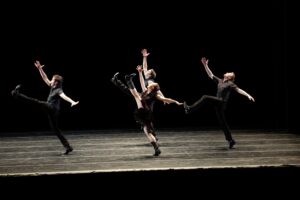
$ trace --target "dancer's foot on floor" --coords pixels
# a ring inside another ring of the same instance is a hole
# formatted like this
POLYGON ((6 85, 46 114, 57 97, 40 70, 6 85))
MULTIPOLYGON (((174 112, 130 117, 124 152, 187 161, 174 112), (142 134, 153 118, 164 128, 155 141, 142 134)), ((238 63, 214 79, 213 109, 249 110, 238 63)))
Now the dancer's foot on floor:
POLYGON ((156 149, 154 154, 152 155, 155 156, 159 156, 161 154, 161 150, 160 149, 156 149))
POLYGON ((229 149, 233 149, 235 144, 236 144, 235 139, 234 141, 233 139, 229 141, 229 149))
POLYGON ((70 147, 67 147, 65 153, 64 151, 64 155, 67 155, 74 150, 73 149, 70 145, 70 147))

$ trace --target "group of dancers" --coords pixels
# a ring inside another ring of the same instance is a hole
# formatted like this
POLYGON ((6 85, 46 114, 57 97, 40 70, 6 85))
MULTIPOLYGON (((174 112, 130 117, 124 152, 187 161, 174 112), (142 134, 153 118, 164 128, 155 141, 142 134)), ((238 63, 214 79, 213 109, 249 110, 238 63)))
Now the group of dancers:
MULTIPOLYGON (((226 139, 229 145, 229 149, 232 149, 236 143, 232 136, 228 125, 225 118, 225 111, 227 103, 229 99, 230 93, 233 90, 242 95, 246 96, 249 100, 255 102, 254 98, 235 84, 235 76, 234 72, 228 72, 223 75, 223 79, 214 75, 208 66, 209 60, 203 57, 201 61, 208 75, 217 85, 217 92, 216 96, 204 95, 197 101, 189 106, 186 102, 180 102, 171 98, 168 98, 161 92, 159 84, 155 81, 156 73, 154 69, 149 69, 148 66, 147 59, 150 54, 146 49, 142 49, 143 63, 136 67, 137 73, 128 74, 124 76, 125 84, 119 77, 119 72, 115 73, 111 80, 111 82, 125 93, 133 97, 137 106, 134 112, 134 117, 137 123, 141 124, 141 127, 154 149, 154 153, 153 156, 158 156, 162 153, 158 143, 158 138, 153 125, 153 110, 155 101, 160 101, 169 104, 174 103, 184 108, 186 114, 189 114, 195 111, 204 105, 210 104, 214 107, 220 125, 224 133, 226 139), (142 91, 138 92, 132 79, 138 75, 142 91)), ((62 133, 58 126, 58 117, 60 110, 60 100, 62 99, 70 103, 72 107, 78 104, 80 101, 74 101, 63 92, 62 84, 63 82, 63 77, 59 75, 54 75, 50 81, 43 69, 44 65, 42 65, 37 60, 34 64, 39 71, 42 78, 46 84, 51 88, 46 102, 24 95, 20 90, 22 85, 17 85, 11 93, 15 99, 19 99, 27 103, 33 104, 45 110, 48 116, 49 122, 54 132, 61 142, 65 149, 64 154, 66 155, 73 151, 73 147, 69 143, 62 133)))

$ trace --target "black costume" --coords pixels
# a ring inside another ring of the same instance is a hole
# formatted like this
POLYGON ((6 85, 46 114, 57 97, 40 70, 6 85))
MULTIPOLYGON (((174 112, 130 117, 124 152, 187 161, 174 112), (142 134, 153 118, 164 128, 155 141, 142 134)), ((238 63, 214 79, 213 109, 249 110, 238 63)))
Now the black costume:
POLYGON ((36 105, 41 108, 47 113, 49 121, 49 123, 52 129, 59 139, 66 150, 64 154, 68 154, 69 152, 73 151, 73 149, 70 145, 66 138, 63 135, 60 130, 58 126, 58 119, 60 108, 60 103, 61 99, 59 95, 63 93, 63 91, 61 87, 51 87, 50 90, 47 100, 48 101, 41 101, 37 99, 29 97, 19 92, 19 88, 22 86, 18 85, 15 90, 12 91, 12 95, 17 99, 19 99, 27 103, 31 104, 36 105))
POLYGON ((225 112, 226 106, 230 96, 231 90, 235 90, 239 87, 231 81, 229 80, 223 81, 223 79, 221 79, 215 76, 213 76, 213 82, 214 80, 217 84, 217 92, 216 96, 204 95, 197 101, 193 104, 190 106, 185 103, 184 104, 185 112, 188 114, 198 109, 205 104, 210 104, 214 106, 219 123, 224 133, 225 137, 225 138, 229 143, 229 148, 234 148, 232 147, 236 144, 232 137, 230 130, 225 118, 225 112))

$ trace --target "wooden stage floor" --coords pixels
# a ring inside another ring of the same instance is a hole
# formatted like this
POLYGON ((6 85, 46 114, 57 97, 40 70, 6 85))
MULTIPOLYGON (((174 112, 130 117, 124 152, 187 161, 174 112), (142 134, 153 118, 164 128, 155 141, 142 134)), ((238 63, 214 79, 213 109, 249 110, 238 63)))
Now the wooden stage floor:
POLYGON ((222 132, 218 130, 205 130, 182 129, 178 130, 159 130, 158 134, 160 147, 162 151, 161 155, 157 157, 152 156, 153 149, 144 134, 138 130, 95 130, 73 131, 65 131, 64 133, 75 150, 68 155, 61 155, 64 150, 57 137, 48 133, 23 133, 3 134, 0 138, 0 177, 6 177, 50 175, 65 174, 79 174, 121 172, 133 172, 191 170, 222 169, 264 168, 293 167, 298 168, 300 165, 300 135, 288 133, 284 131, 250 130, 233 130, 232 133, 234 138, 237 142, 234 149, 228 149, 228 145, 222 132))

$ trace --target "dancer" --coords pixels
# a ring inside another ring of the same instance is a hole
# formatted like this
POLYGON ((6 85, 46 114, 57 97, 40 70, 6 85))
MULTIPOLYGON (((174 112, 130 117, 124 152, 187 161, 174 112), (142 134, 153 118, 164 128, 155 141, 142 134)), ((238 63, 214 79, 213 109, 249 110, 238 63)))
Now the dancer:
POLYGON ((62 85, 63 81, 63 77, 59 75, 54 75, 50 81, 43 69, 44 65, 41 65, 39 61, 36 61, 34 64, 39 71, 41 76, 44 81, 50 88, 50 92, 48 96, 47 101, 43 101, 33 98, 29 97, 25 95, 20 92, 21 85, 17 85, 15 89, 11 92, 12 96, 27 103, 31 104, 36 105, 46 111, 50 125, 54 132, 57 136, 62 144, 64 146, 65 150, 64 154, 66 155, 73 151, 73 149, 66 138, 63 135, 58 126, 58 119, 60 108, 60 98, 70 103, 72 108, 80 102, 78 101, 74 101, 63 92, 62 85))
POLYGON ((137 105, 134 115, 136 122, 140 124, 143 128, 143 130, 147 137, 150 142, 154 148, 155 151, 153 155, 158 157, 161 153, 161 149, 160 151, 155 134, 153 123, 153 105, 156 100, 158 100, 168 104, 172 103, 176 103, 178 105, 182 105, 184 104, 170 98, 166 98, 159 93, 160 88, 158 83, 149 83, 146 88, 142 72, 143 71, 142 66, 138 66, 137 68, 139 75, 142 89, 143 93, 138 93, 132 80, 132 78, 136 75, 135 73, 125 76, 125 78, 128 88, 135 100, 137 105))
POLYGON ((237 92, 242 95, 246 96, 250 101, 255 101, 253 97, 243 90, 238 87, 234 82, 235 80, 235 76, 234 72, 228 72, 223 75, 223 80, 214 75, 207 65, 209 60, 204 57, 201 60, 201 61, 205 68, 206 72, 211 79, 217 84, 217 92, 216 96, 204 95, 197 101, 191 105, 188 105, 185 101, 184 103, 185 113, 188 114, 198 109, 206 103, 210 103, 214 106, 219 123, 225 135, 225 139, 229 142, 229 148, 232 149, 236 143, 232 136, 228 125, 225 118, 225 111, 227 103, 229 99, 230 93, 233 90, 237 92))
MULTIPOLYGON (((156 75, 156 71, 155 73, 154 69, 148 69, 147 57, 148 57, 150 53, 148 53, 147 49, 142 49, 141 53, 142 53, 143 58, 142 65, 142 75, 139 77, 145 79, 142 81, 144 81, 146 88, 149 84, 153 83, 157 83, 155 81, 156 75)), ((131 93, 128 87, 118 78, 119 72, 117 72, 117 74, 116 72, 111 80, 112 83, 116 86, 122 91, 126 94, 132 97, 131 93)), ((164 97, 163 92, 162 94, 161 90, 156 91, 162 96, 164 97)), ((155 137, 157 141, 158 139, 157 135, 153 132, 154 137, 155 137)), ((141 128, 143 131, 143 126, 141 128)), ((165 102, 164 104, 166 104, 165 102)))

